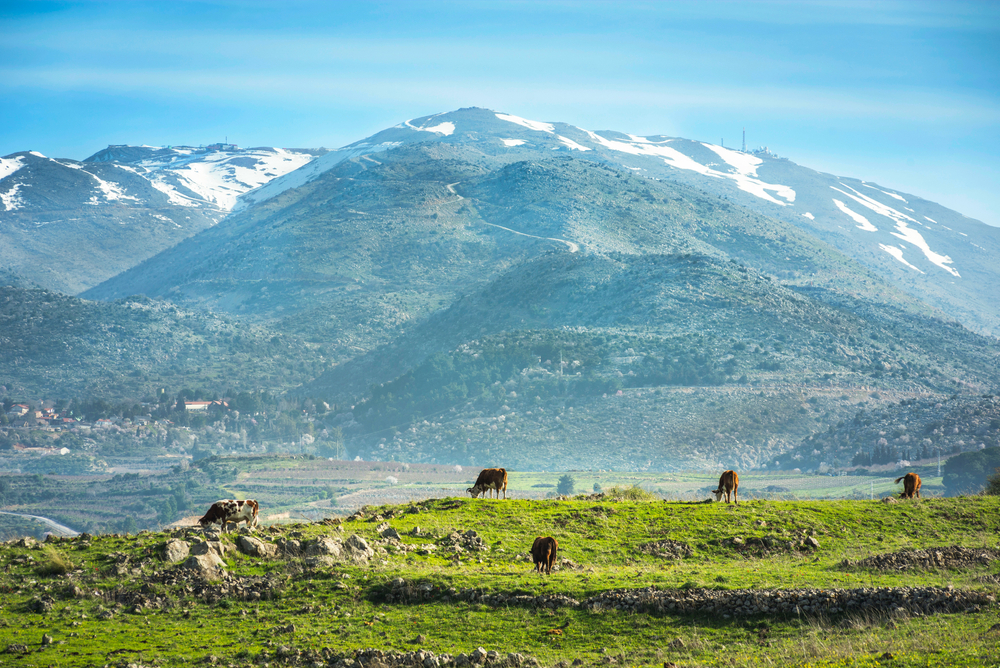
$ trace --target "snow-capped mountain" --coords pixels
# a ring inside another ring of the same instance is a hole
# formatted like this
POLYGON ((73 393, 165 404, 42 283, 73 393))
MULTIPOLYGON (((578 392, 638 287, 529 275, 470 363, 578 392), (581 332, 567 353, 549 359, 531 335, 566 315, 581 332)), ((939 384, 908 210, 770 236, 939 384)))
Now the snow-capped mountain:
MULTIPOLYGON (((817 172, 763 149, 745 152, 709 143, 667 136, 641 136, 613 131, 592 131, 564 123, 536 121, 486 109, 470 108, 407 121, 329 154, 241 196, 233 210, 239 210, 305 184, 350 158, 367 156, 409 144, 427 142, 466 146, 513 162, 561 153, 610 165, 652 179, 682 182, 724 197, 769 216, 785 220, 819 238, 885 276, 897 280, 904 290, 941 308, 975 330, 1000 334, 1000 311, 996 305, 1000 280, 1000 230, 918 197, 866 181, 817 172)), ((587 247, 587 239, 570 239, 587 247)))
POLYGON ((86 159, 86 163, 112 162, 129 166, 169 197, 171 203, 182 206, 202 206, 209 203, 227 211, 232 209, 240 195, 259 187, 278 177, 300 168, 326 151, 322 149, 286 149, 265 147, 244 149, 222 143, 209 148, 193 147, 111 146, 86 159))
POLYGON ((224 150, 186 147, 111 146, 84 161, 50 158, 33 151, 11 154, 0 159, 0 267, 30 283, 72 294, 91 287, 223 219, 240 195, 305 164, 326 151, 265 148, 224 150))

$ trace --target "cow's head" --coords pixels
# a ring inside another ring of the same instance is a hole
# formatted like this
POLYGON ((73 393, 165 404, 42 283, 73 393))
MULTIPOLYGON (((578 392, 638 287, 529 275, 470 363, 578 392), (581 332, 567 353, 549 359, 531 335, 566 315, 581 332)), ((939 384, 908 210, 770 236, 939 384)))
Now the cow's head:
POLYGON ((723 489, 719 488, 710 492, 710 493, 715 495, 716 502, 721 501, 725 493, 723 489))
POLYGON ((473 498, 476 498, 486 490, 477 486, 467 488, 467 493, 471 494, 473 498))

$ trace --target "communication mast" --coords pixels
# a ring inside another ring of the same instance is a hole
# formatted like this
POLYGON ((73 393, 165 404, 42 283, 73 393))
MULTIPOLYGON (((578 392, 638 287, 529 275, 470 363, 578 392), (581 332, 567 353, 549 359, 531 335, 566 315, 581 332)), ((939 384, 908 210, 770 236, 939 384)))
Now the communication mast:
POLYGON ((743 131, 743 132, 742 152, 746 152, 745 130, 744 126, 743 131))

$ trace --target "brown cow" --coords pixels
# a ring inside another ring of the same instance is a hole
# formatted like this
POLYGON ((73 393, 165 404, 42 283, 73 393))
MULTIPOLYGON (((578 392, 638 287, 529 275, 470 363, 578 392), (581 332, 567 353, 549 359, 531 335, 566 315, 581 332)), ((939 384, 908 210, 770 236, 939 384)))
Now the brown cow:
POLYGON ((535 569, 540 575, 544 570, 547 574, 551 574, 552 567, 555 562, 557 554, 558 544, 555 538, 551 537, 544 537, 538 536, 535 540, 531 549, 532 558, 535 565, 535 569))
POLYGON ((473 487, 467 489, 468 493, 472 494, 473 498, 477 498, 481 494, 489 493, 492 499, 492 493, 495 489, 497 499, 499 499, 501 490, 503 491, 503 498, 506 499, 507 473, 505 469, 501 468, 488 468, 481 471, 473 487))
POLYGON ((919 475, 915 473, 911 472, 893 481, 898 484, 902 479, 904 486, 904 491, 901 493, 900 498, 907 499, 911 499, 915 496, 920 499, 920 493, 919 491, 922 483, 919 475))
POLYGON ((717 502, 721 501, 724 494, 727 503, 730 503, 730 492, 734 502, 738 505, 737 492, 739 479, 737 473, 731 470, 727 470, 720 477, 718 488, 710 493, 715 494, 717 502))
POLYGON ((234 500, 230 499, 217 501, 211 505, 205 516, 198 520, 203 528, 219 522, 224 533, 228 523, 233 522, 238 526, 240 522, 245 522, 248 528, 252 529, 257 526, 258 519, 259 505, 256 501, 251 499, 243 500, 234 500))

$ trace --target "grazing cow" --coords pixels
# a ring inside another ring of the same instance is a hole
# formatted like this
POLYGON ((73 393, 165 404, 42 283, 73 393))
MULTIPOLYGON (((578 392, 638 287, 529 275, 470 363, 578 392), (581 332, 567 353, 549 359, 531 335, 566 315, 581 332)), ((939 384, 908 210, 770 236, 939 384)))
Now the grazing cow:
POLYGON ((505 469, 501 468, 488 468, 481 471, 473 487, 467 489, 468 493, 472 494, 473 498, 477 498, 481 494, 489 493, 492 499, 492 493, 495 489, 497 499, 499 499, 501 490, 503 491, 503 498, 506 499, 507 473, 505 469))
POLYGON ((920 499, 920 493, 919 491, 922 483, 919 475, 915 473, 911 472, 893 481, 898 484, 902 479, 904 486, 904 491, 901 493, 900 498, 907 499, 911 499, 915 496, 920 499))
POLYGON ((558 544, 555 538, 551 537, 544 537, 538 536, 535 540, 531 549, 532 558, 535 565, 535 569, 540 575, 544 570, 547 574, 551 574, 552 567, 556 560, 558 544))
POLYGON ((223 532, 225 532, 227 524, 231 522, 238 526, 240 522, 245 522, 248 528, 254 529, 257 525, 259 506, 257 502, 251 499, 243 500, 220 500, 212 504, 205 516, 198 520, 202 527, 207 527, 216 523, 220 524, 223 532))
POLYGON ((734 502, 738 505, 737 492, 739 479, 737 473, 731 470, 727 470, 720 477, 718 488, 710 493, 714 494, 718 503, 725 495, 726 503, 730 503, 730 492, 734 502))

